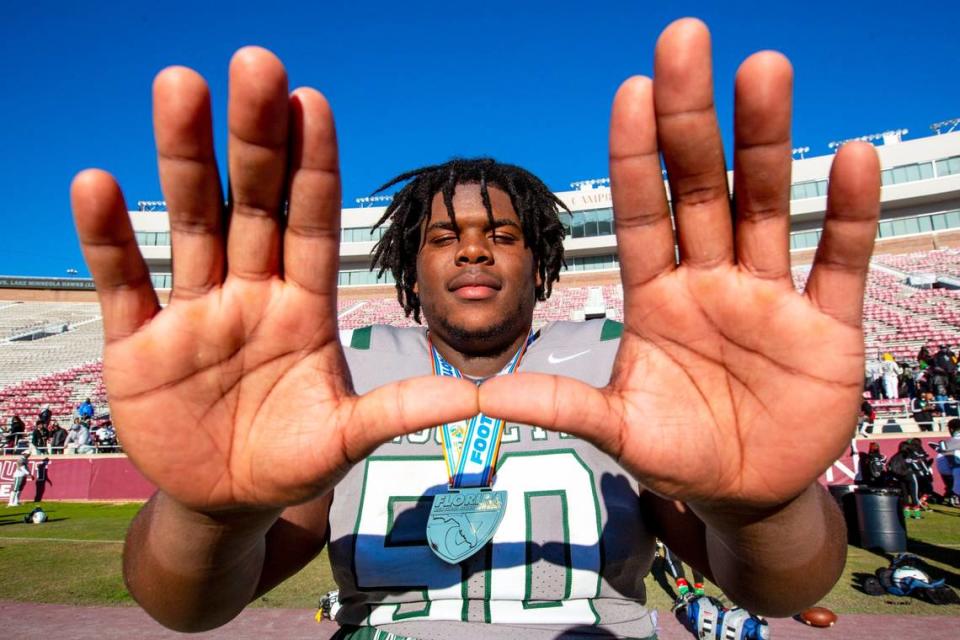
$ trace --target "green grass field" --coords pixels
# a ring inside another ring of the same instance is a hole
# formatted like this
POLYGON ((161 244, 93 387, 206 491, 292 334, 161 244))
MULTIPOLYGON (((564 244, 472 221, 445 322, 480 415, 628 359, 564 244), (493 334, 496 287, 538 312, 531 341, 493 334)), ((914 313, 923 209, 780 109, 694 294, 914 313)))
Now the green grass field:
MULTIPOLYGON (((24 525, 22 517, 34 508, 32 503, 19 508, 0 508, 0 600, 8 600, 85 605, 130 605, 134 603, 124 587, 121 575, 122 540, 128 524, 139 508, 139 504, 77 503, 43 503, 50 519, 43 525, 24 525)), ((869 574, 887 562, 880 555, 850 546, 847 564, 842 579, 821 603, 839 613, 880 613, 960 616, 960 606, 933 606, 911 598, 869 597, 854 587, 856 574, 869 574)), ((940 569, 953 589, 960 590, 960 510, 934 507, 935 511, 918 521, 909 521, 910 550, 940 569)), ((306 608, 315 607, 320 595, 335 588, 326 555, 322 555, 301 573, 257 601, 256 606, 306 608)), ((656 578, 657 562, 654 573, 646 581, 650 605, 664 610, 670 607, 672 596, 656 578)), ((716 589, 708 588, 708 593, 717 594, 716 589)))

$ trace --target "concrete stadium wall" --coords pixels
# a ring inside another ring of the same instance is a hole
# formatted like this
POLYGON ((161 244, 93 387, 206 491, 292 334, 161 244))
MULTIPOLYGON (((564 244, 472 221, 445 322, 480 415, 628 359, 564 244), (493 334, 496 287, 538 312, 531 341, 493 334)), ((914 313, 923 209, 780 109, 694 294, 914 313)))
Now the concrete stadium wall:
MULTIPOLYGON (((47 482, 42 495, 43 499, 54 500, 147 500, 156 488, 143 477, 125 455, 72 456, 50 456, 47 471, 47 482)), ((881 451, 888 459, 894 455, 900 442, 916 434, 899 434, 895 437, 881 437, 868 440, 859 439, 852 442, 851 447, 819 478, 823 485, 845 485, 853 482, 858 470, 859 455, 867 451, 869 441, 879 442, 881 451)), ((11 491, 16 460, 16 456, 0 456, 0 500, 8 500, 11 491)), ((927 444, 943 439, 947 434, 939 434, 920 436, 925 450, 933 457, 933 452, 927 444)), ((35 482, 28 482, 20 498, 26 502, 35 498, 37 486, 35 482)), ((29 465, 35 477, 44 458, 38 456, 31 458, 29 465)), ((941 493, 945 490, 942 479, 935 470, 935 490, 941 493)))
POLYGON ((5 288, 0 288, 0 300, 32 302, 98 302, 96 291, 88 291, 45 289, 5 288))

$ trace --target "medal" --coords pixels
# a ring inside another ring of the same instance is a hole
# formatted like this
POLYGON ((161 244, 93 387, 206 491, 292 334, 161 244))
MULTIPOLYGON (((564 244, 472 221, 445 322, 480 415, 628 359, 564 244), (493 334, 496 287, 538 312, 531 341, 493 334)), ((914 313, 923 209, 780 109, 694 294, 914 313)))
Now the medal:
POLYGON ((435 495, 429 517, 426 532, 430 548, 436 555, 448 563, 455 564, 473 555, 492 538, 505 513, 507 496, 506 491, 494 491, 478 487, 469 487, 435 495))
MULTIPOLYGON (((440 426, 442 446, 448 475, 449 491, 434 496, 426 531, 429 546, 436 555, 448 563, 455 564, 469 557, 478 551, 492 538, 504 515, 507 501, 506 491, 493 491, 491 487, 505 421, 480 414, 467 420, 440 426)), ((435 375, 463 378, 461 373, 452 365, 430 344, 435 375)), ((514 373, 528 345, 534 339, 532 334, 498 375, 514 373)))

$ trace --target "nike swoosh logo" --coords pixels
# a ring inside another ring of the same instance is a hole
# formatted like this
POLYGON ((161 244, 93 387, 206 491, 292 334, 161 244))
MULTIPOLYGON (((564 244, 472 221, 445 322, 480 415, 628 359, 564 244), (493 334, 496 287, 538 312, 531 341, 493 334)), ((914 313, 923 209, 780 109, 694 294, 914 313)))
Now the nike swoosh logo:
POLYGON ((567 356, 561 357, 557 357, 551 352, 548 357, 548 362, 551 364, 557 364, 565 362, 581 356, 586 354, 590 352, 589 349, 567 356))

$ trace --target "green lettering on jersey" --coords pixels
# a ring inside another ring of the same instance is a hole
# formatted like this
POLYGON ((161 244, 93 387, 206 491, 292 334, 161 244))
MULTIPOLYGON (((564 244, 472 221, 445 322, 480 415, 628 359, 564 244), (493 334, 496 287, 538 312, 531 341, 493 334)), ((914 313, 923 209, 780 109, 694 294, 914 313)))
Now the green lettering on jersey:
POLYGON ((600 340, 603 341, 611 340, 621 338, 623 331, 623 324, 619 322, 608 319, 604 321, 601 332, 600 340))
POLYGON ((372 330, 372 326, 367 326, 353 331, 351 338, 350 347, 354 349, 359 349, 364 350, 369 349, 372 330))

